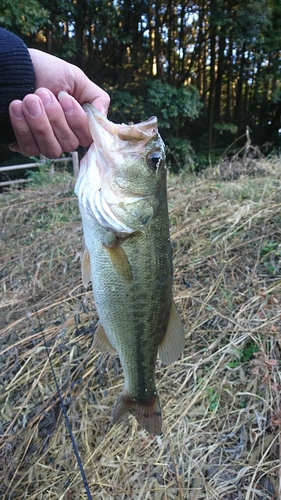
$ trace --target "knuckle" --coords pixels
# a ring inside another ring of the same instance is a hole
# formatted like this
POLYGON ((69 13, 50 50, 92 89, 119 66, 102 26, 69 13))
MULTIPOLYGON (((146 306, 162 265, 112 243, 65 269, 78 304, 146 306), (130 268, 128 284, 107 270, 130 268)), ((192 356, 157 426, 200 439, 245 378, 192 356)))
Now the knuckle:
POLYGON ((110 105, 110 101, 111 101, 110 97, 108 93, 104 91, 105 93, 105 99, 108 105, 110 105))
POLYGON ((46 157, 51 159, 55 159, 60 157, 63 151, 61 147, 59 146, 55 146, 57 147, 49 148, 42 148, 41 153, 43 153, 46 157))
POLYGON ((104 91, 103 99, 104 99, 105 106, 107 106, 107 110, 109 108, 110 104, 110 97, 108 93, 104 91))
POLYGON ((33 144, 27 144, 21 147, 20 148, 20 152, 26 156, 28 157, 32 156, 36 156, 40 154, 40 151, 37 145, 33 144))
POLYGON ((62 144, 61 143, 62 150, 66 152, 70 152, 76 150, 80 144, 78 138, 76 137, 71 140, 72 141, 67 141, 62 144))

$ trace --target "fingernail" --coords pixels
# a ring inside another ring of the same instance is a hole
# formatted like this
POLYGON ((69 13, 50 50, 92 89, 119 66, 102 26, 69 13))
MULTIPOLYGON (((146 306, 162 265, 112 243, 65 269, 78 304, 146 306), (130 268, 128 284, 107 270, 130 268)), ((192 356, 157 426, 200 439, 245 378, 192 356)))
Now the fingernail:
POLYGON ((74 109, 73 102, 72 98, 71 97, 68 93, 64 91, 60 91, 58 95, 58 99, 65 113, 72 113, 74 109))
POLYGON ((48 91, 42 90, 38 91, 37 95, 39 96, 44 105, 45 106, 51 104, 51 97, 48 91))
POLYGON ((10 150, 14 152, 18 152, 18 147, 17 142, 15 142, 8 145, 8 146, 10 150))
POLYGON ((22 103, 11 103, 11 109, 16 118, 21 119, 22 119, 24 115, 23 116, 22 107, 22 103))
POLYGON ((37 98, 29 98, 29 99, 25 104, 27 109, 31 116, 35 117, 39 116, 42 112, 40 104, 37 98))

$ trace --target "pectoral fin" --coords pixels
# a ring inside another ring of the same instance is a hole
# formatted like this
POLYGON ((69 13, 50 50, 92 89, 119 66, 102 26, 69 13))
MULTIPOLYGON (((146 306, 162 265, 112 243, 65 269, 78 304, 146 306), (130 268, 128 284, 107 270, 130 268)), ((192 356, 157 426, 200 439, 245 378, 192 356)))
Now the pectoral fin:
POLYGON ((85 287, 89 286, 88 285, 91 280, 91 271, 90 256, 88 251, 86 247, 85 248, 84 253, 83 253, 81 269, 82 273, 82 280, 85 287))
POLYGON ((185 344, 185 339, 183 327, 181 320, 174 301, 173 300, 172 304, 169 321, 165 337, 159 346, 159 355, 162 362, 166 365, 170 364, 177 360, 184 348, 185 344))
POLYGON ((96 330, 94 335, 93 348, 101 352, 112 354, 117 354, 116 351, 112 346, 101 324, 99 323, 96 330))
POLYGON ((132 276, 131 267, 125 252, 120 244, 115 244, 117 245, 111 246, 104 245, 107 251, 113 266, 115 270, 119 275, 123 279, 128 282, 132 281, 132 276))

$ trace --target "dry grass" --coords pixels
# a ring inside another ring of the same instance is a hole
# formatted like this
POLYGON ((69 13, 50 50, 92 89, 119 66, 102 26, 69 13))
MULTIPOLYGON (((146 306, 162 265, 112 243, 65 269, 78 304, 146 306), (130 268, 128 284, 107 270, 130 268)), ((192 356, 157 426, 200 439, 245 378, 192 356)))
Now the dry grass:
POLYGON ((50 183, 0 195, 2 241, 0 263, 1 294, 0 355, 0 499, 86 499, 83 484, 61 412, 57 393, 44 346, 38 318, 43 326, 49 350, 93 498, 107 500, 223 499, 228 500, 277 499, 281 497, 281 407, 280 403, 281 295, 280 269, 281 265, 281 163, 264 161, 262 175, 254 177, 245 176, 229 181, 222 181, 211 170, 205 178, 169 177, 169 190, 172 240, 174 251, 175 299, 186 327, 186 348, 181 359, 169 367, 157 364, 157 382, 163 410, 163 436, 154 438, 141 429, 133 418, 112 427, 110 421, 112 409, 123 384, 123 378, 118 359, 95 352, 91 347, 96 316, 91 292, 81 286, 80 259, 83 244, 80 219, 73 191, 73 179, 67 175, 50 183))

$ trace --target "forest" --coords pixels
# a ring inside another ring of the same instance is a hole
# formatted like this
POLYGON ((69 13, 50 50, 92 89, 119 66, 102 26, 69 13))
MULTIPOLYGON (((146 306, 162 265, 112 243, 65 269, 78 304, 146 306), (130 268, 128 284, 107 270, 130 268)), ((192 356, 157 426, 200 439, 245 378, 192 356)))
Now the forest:
POLYGON ((211 156, 220 155, 232 144, 238 149, 244 144, 246 127, 250 129, 251 140, 265 152, 278 149, 281 136, 278 132, 281 118, 280 57, 281 3, 277 0, 156 0, 152 2, 144 0, 10 0, 2 0, 0 7, 0 25, 9 29, 22 37, 28 46, 38 48, 63 58, 81 67, 91 79, 108 91, 111 98, 110 119, 117 122, 141 121, 152 115, 158 115, 161 133, 166 143, 169 162, 175 172, 191 165, 208 163, 211 156))

